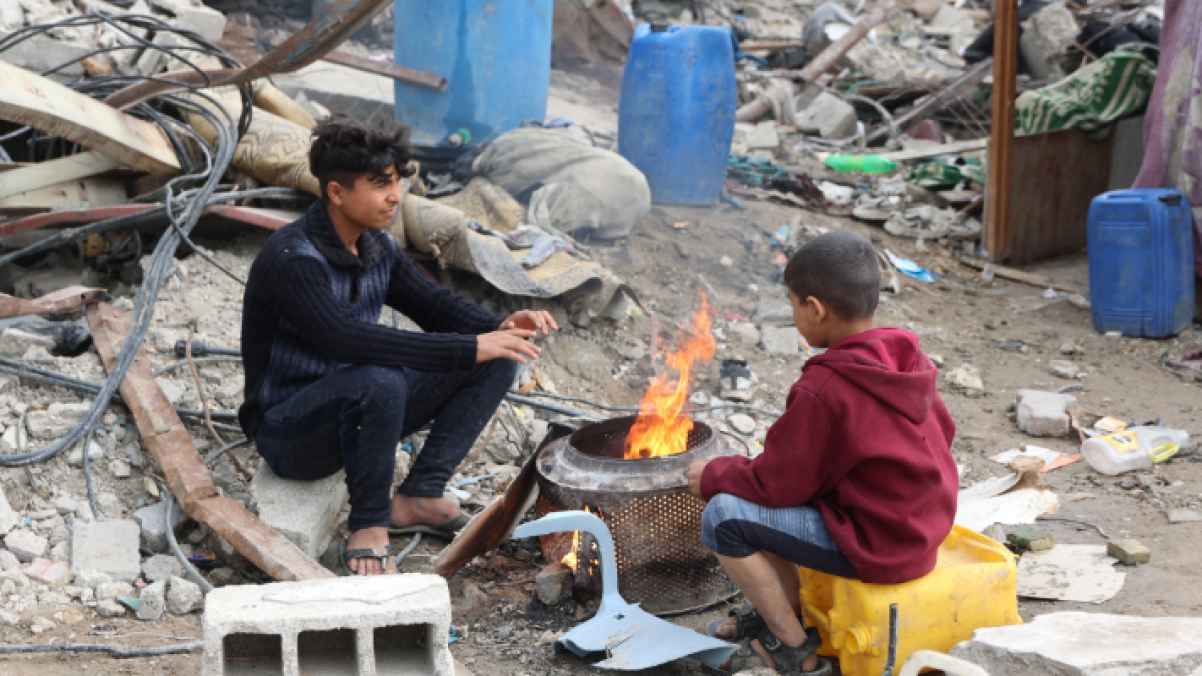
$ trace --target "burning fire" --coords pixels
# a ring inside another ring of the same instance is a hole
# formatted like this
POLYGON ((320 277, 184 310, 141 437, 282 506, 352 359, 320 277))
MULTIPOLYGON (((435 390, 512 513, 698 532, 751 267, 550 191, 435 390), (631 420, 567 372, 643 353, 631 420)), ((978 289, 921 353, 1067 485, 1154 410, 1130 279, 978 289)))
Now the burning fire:
MULTIPOLYGON (((569 570, 576 574, 578 562, 578 557, 577 552, 580 546, 581 536, 581 531, 573 531, 569 550, 561 559, 561 563, 569 570)), ((586 504, 583 509, 587 514, 592 512, 586 504)))
POLYGON ((700 297, 700 307, 694 316, 688 334, 681 339, 682 345, 666 357, 667 364, 676 375, 674 380, 668 372, 657 374, 640 401, 640 412, 627 437, 624 459, 636 459, 668 456, 684 452, 687 448, 687 438, 694 425, 693 419, 681 413, 688 399, 692 367, 697 360, 709 361, 715 354, 715 343, 711 330, 712 318, 708 298, 703 292, 700 297))

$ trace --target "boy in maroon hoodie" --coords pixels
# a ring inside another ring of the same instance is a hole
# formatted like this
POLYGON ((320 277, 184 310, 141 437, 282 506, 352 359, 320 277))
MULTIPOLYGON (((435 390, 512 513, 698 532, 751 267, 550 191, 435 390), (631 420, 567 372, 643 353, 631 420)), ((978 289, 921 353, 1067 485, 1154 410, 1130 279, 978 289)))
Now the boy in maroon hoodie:
POLYGON ((828 349, 807 361, 788 395, 784 414, 767 432, 763 453, 754 459, 736 456, 696 462, 687 470, 691 491, 707 500, 701 537, 753 606, 734 613, 731 619, 710 626, 713 634, 730 640, 755 639, 751 647, 770 665, 785 674, 831 674, 832 666, 815 655, 820 641, 816 630, 802 628, 797 566, 873 583, 897 583, 919 578, 934 569, 938 547, 950 531, 956 510, 957 472, 949 449, 956 428, 936 390, 936 370, 911 333, 897 328, 874 328, 873 316, 878 303, 880 274, 875 249, 866 239, 854 234, 838 231, 818 237, 793 255, 784 274, 796 327, 811 345, 828 349))

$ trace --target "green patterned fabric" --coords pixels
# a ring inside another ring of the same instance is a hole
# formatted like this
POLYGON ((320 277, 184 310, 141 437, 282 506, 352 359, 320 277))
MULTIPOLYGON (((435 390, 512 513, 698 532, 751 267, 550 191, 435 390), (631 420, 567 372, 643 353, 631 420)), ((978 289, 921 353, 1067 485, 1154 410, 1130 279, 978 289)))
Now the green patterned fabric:
POLYGON ((1095 131, 1117 120, 1137 114, 1145 108, 1155 82, 1157 66, 1141 54, 1130 51, 1116 50, 1079 69, 1065 79, 1037 90, 1023 92, 1016 101, 1016 134, 1021 136, 1045 133, 1075 128, 1087 131, 1095 131))

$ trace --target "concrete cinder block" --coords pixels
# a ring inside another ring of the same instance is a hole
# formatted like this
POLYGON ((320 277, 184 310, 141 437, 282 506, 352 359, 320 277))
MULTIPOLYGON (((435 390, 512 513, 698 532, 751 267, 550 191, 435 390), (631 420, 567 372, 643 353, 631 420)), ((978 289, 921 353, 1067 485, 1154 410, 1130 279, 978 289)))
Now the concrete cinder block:
POLYGON ((314 559, 319 558, 331 542, 338 526, 338 515, 349 497, 344 470, 318 481, 296 481, 283 479, 274 474, 264 461, 260 461, 259 467, 251 486, 251 493, 258 506, 259 517, 292 541, 314 559))
POLYGON ((849 137, 855 132, 858 119, 854 107, 838 97, 824 91, 816 96, 812 102, 796 117, 796 124, 800 130, 807 133, 816 133, 823 138, 832 139, 841 139, 849 137))
POLYGON ((1041 391, 1024 389, 1017 392, 1016 410, 1018 427, 1026 434, 1037 437, 1055 437, 1068 435, 1071 430, 1071 421, 1067 409, 1077 401, 1074 396, 1041 391))
POLYGON ((71 536, 71 569, 76 575, 84 571, 93 571, 105 574, 117 581, 131 582, 137 579, 141 572, 139 549, 139 528, 136 522, 129 520, 111 520, 113 521, 90 522, 75 521, 71 536))
POLYGON ((203 621, 205 648, 201 672, 206 676, 224 676, 237 673, 276 673, 290 676, 311 673, 375 676, 379 674, 453 676, 453 667, 447 643, 451 617, 451 605, 446 580, 438 576, 414 574, 362 577, 353 577, 222 587, 207 596, 203 621))

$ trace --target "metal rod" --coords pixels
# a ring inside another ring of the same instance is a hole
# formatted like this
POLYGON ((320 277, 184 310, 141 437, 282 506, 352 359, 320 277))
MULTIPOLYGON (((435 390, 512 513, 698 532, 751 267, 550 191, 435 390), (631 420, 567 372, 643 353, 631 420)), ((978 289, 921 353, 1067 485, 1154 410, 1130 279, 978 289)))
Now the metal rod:
POLYGON ((439 74, 414 69, 391 63, 377 61, 340 51, 333 51, 321 58, 324 61, 341 65, 357 70, 391 78, 403 83, 427 88, 437 91, 446 91, 448 84, 447 79, 439 74))
POLYGON ((882 676, 893 676, 897 655, 898 633, 898 604, 892 603, 889 609, 889 639, 886 665, 882 676))

